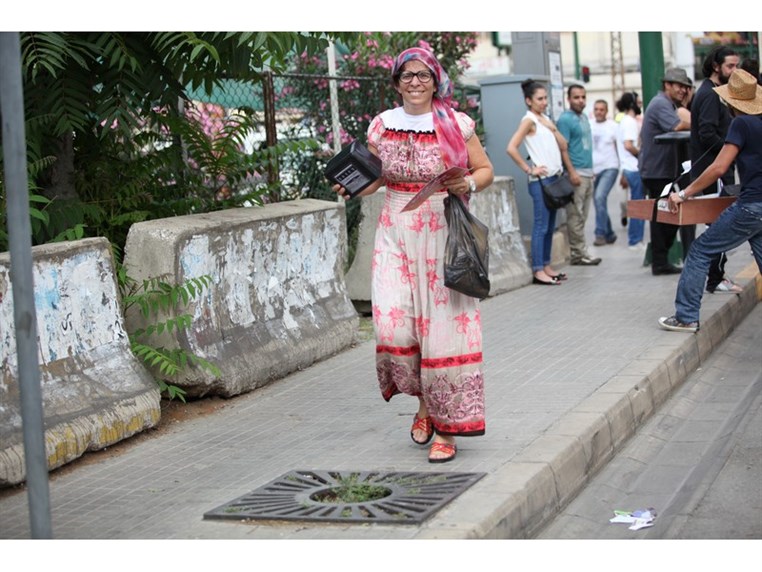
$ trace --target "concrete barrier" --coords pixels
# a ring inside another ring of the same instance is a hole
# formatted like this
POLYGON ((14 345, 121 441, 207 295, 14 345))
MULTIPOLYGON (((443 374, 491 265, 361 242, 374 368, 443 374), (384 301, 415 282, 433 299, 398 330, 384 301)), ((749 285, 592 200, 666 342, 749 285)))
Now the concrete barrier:
MULTIPOLYGON (((191 302, 186 310, 194 317, 192 327, 167 338, 167 347, 180 347, 217 365, 223 373, 218 378, 199 368, 192 369, 173 381, 193 398, 211 394, 227 397, 247 392, 336 353, 354 343, 358 329, 358 316, 346 292, 343 269, 346 252, 346 224, 343 204, 312 199, 305 199, 274 204, 259 208, 244 208, 137 223, 131 227, 125 246, 125 266, 132 277, 140 280, 152 277, 164 277, 168 282, 176 284, 205 275, 211 276, 212 284, 202 297, 191 302)), ((129 327, 142 325, 139 316, 128 314, 126 319, 129 327)))
POLYGON ((495 177, 492 185, 483 191, 472 196, 470 209, 472 213, 489 228, 490 259, 489 272, 491 286, 490 297, 528 285, 532 281, 531 264, 520 232, 518 211, 516 202, 514 181, 512 177, 495 177))
MULTIPOLYGON (((33 247, 33 272, 40 375, 45 423, 45 442, 48 466, 51 470, 79 457, 87 451, 101 449, 157 424, 160 418, 159 393, 157 383, 131 352, 122 317, 109 242, 102 237, 33 247)), ((12 288, 33 286, 10 284, 10 255, 3 252, 0 256, 0 364, 2 371, 0 382, 0 486, 18 484, 25 479, 25 469, 12 288)))
MULTIPOLYGON (((516 207, 514 182, 512 177, 496 177, 492 185, 486 189, 472 196, 470 211, 489 227, 490 259, 489 269, 491 286, 490 295, 495 295, 519 288, 530 283, 532 276, 526 248, 519 227, 518 211, 516 207)), ((346 277, 348 293, 358 310, 368 312, 370 308, 371 292, 371 264, 377 220, 383 205, 385 189, 383 188, 373 194, 362 199, 362 219, 360 226, 356 254, 346 277)))

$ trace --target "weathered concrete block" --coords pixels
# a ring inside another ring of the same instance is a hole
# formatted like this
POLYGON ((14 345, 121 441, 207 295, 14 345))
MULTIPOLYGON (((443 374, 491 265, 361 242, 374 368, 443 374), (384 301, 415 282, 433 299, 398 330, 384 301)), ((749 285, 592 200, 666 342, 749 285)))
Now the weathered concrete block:
POLYGON ((672 385, 670 379, 670 369, 665 362, 656 367, 648 376, 648 382, 651 392, 655 408, 657 408, 668 399, 672 390, 672 385))
MULTIPOLYGON (((609 423, 604 412, 584 411, 578 407, 562 416, 545 434, 568 436, 576 436, 583 448, 587 462, 586 474, 588 479, 595 474, 611 457, 613 453, 612 437, 609 423)), ((626 400, 626 396, 621 398, 626 400)))
POLYGON ((627 395, 630 401, 632 409, 634 423, 636 427, 649 418, 653 412, 655 407, 654 403, 652 387, 647 378, 644 378, 644 381, 629 391, 627 395))
MULTIPOLYGON (((437 518, 425 523, 415 535, 416 539, 460 538, 494 539, 509 538, 522 528, 520 506, 524 496, 520 487, 507 489, 501 475, 489 474, 480 481, 479 486, 465 491, 440 511, 437 518), (491 507, 486 516, 484 507, 491 507)), ((537 464, 531 468, 537 470, 537 464)))
MULTIPOLYGON (((247 392, 338 352, 354 342, 358 324, 357 314, 346 293, 343 266, 346 248, 344 204, 305 198, 256 208, 244 208, 144 222, 131 226, 125 248, 125 265, 130 275, 137 279, 161 276, 170 283, 180 284, 189 279, 210 275, 213 283, 200 299, 192 300, 184 311, 193 316, 192 328, 173 334, 167 346, 182 348, 216 364, 222 370, 219 378, 200 368, 192 368, 173 382, 195 397, 211 394, 231 396, 247 392)), ((140 316, 127 315, 128 324, 140 324, 140 316)))
POLYGON ((516 289, 529 284, 532 278, 531 267, 519 227, 519 218, 515 195, 515 185, 512 177, 496 177, 492 185, 483 191, 471 196, 471 212, 489 228, 490 259, 489 272, 491 286, 490 295, 495 295, 516 289))
POLYGON ((580 489, 587 480, 588 462, 583 446, 578 436, 562 435, 550 431, 539 437, 512 460, 518 462, 528 462, 532 460, 548 463, 553 472, 559 506, 564 506, 580 489))
POLYGON ((346 284, 348 296, 355 304, 359 311, 370 313, 371 309, 371 266, 373 255, 376 225, 384 204, 386 188, 383 187, 369 196, 361 198, 361 219, 359 227, 355 256, 349 269, 346 274, 346 284))
MULTIPOLYGON (((45 421, 45 440, 49 469, 56 468, 80 456, 88 450, 101 449, 155 425, 160 418, 159 393, 157 383, 131 352, 120 309, 110 246, 106 239, 93 238, 77 241, 33 247, 33 274, 41 388, 45 421)), ((2 368, 0 383, 0 486, 21 483, 25 478, 23 441, 12 287, 33 287, 10 284, 10 255, 3 252, 0 256, 0 364, 2 368)))
POLYGON ((695 336, 690 336, 680 348, 682 350, 681 357, 679 375, 681 376, 679 382, 680 384, 694 371, 700 366, 702 359, 699 352, 699 346, 695 336))
POLYGON ((523 463, 513 460, 502 469, 517 469, 521 472, 523 465, 535 465, 530 469, 532 473, 528 480, 526 485, 518 494, 518 511, 514 505, 509 517, 500 522, 501 527, 506 533, 502 538, 532 538, 558 511, 559 506, 561 506, 554 474, 550 465, 543 463, 523 463), (504 530, 516 521, 516 512, 521 516, 521 528, 510 531, 504 530))
MULTIPOLYGON (((490 295, 495 295, 519 288, 530 283, 532 276, 526 249, 520 233, 514 186, 512 177, 496 177, 492 185, 488 188, 472 196, 470 207, 473 214, 489 228, 489 238, 490 250, 489 271, 491 286, 490 295)), ((373 194, 362 198, 362 220, 360 224, 356 254, 346 278, 348 294, 358 308, 369 308, 371 293, 371 263, 375 237, 376 224, 384 202, 385 189, 383 188, 373 194)))
POLYGON ((623 389, 623 377, 615 377, 604 385, 597 391, 588 397, 571 411, 599 413, 605 417, 609 427, 611 453, 613 452, 634 433, 635 429, 631 402, 627 394, 638 383, 631 378, 626 378, 629 386, 623 389))

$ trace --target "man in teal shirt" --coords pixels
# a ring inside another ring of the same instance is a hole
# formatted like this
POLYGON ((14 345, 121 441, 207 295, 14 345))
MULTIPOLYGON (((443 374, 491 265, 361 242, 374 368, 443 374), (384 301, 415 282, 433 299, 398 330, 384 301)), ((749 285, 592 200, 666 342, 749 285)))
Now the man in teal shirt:
POLYGON ((574 199, 566 208, 571 264, 589 266, 599 264, 602 259, 589 255, 585 238, 585 226, 594 190, 593 183, 594 179, 592 151, 592 138, 590 124, 584 112, 586 101, 586 89, 579 85, 571 85, 567 92, 570 109, 563 112, 558 121, 557 128, 567 141, 569 162, 566 166, 571 183, 575 186, 574 199))

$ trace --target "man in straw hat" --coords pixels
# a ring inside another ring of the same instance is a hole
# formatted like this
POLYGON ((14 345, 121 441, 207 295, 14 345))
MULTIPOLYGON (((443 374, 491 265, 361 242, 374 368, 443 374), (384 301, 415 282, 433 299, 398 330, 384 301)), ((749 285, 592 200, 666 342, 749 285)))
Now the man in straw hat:
MULTIPOLYGON (((719 46, 711 51, 704 60, 702 70, 705 80, 698 89, 691 104, 690 169, 690 179, 695 180, 713 162, 722 147, 730 123, 732 118, 728 109, 722 102, 713 88, 727 83, 733 70, 739 67, 740 56, 728 46, 719 46)), ((739 293, 742 288, 725 276, 724 268, 727 260, 725 253, 721 253, 712 260, 706 285, 706 291, 712 293, 739 293)), ((714 184, 704 189, 702 194, 721 194, 727 196, 724 187, 735 183, 735 166, 731 165, 727 172, 714 184)))
MULTIPOLYGON (((677 145, 657 143, 656 136, 676 131, 689 131, 691 124, 690 112, 681 105, 693 83, 684 70, 680 68, 668 68, 662 80, 662 90, 653 97, 645 110, 641 132, 641 147, 639 157, 639 171, 644 186, 647 190, 649 198, 657 200, 665 187, 677 179, 680 170, 677 145)), ((652 256, 652 275, 679 274, 682 269, 669 263, 668 257, 679 228, 685 251, 693 238, 694 229, 686 226, 680 227, 675 225, 653 221, 650 225, 652 256)))
POLYGON ((700 194, 705 187, 715 182, 735 160, 741 183, 741 190, 737 200, 720 215, 694 242, 689 252, 677 287, 674 316, 659 318, 659 324, 665 329, 683 332, 696 332, 699 328, 699 313, 702 295, 711 258, 719 253, 731 250, 748 241, 759 269, 762 273, 762 86, 758 85, 756 78, 744 70, 735 69, 726 84, 713 89, 728 106, 733 117, 723 147, 714 162, 694 181, 685 189, 670 195, 670 208, 675 212, 679 204, 694 195, 700 194))

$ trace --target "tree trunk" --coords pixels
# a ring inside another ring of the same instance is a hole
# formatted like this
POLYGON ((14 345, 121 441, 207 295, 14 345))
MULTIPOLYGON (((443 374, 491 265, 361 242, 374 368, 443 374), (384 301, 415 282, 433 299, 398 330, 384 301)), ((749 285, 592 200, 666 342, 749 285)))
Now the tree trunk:
POLYGON ((54 153, 56 160, 48 170, 42 182, 42 188, 43 195, 52 200, 57 199, 61 200, 76 199, 77 195, 74 183, 74 159, 73 134, 68 134, 59 138, 55 145, 54 153))

